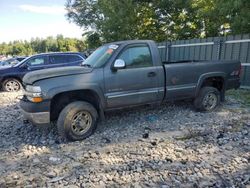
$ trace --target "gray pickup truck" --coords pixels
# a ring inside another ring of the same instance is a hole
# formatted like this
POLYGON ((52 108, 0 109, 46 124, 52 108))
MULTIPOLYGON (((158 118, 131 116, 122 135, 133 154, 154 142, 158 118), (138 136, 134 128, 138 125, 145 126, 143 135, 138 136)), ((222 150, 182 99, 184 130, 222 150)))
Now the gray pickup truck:
POLYGON ((26 119, 37 125, 45 125, 51 122, 57 122, 58 132, 69 140, 81 140, 91 135, 94 131, 96 127, 98 119, 104 119, 106 111, 121 108, 154 103, 160 104, 167 101, 186 99, 193 99, 195 108, 201 111, 211 111, 217 107, 220 102, 224 100, 225 91, 229 89, 237 89, 240 85, 240 77, 241 65, 239 61, 191 61, 169 62, 162 62, 156 45, 153 41, 143 40, 128 41, 116 42, 104 45, 96 50, 81 66, 57 68, 35 71, 27 74, 23 79, 25 90, 23 98, 20 102, 21 108, 26 119))

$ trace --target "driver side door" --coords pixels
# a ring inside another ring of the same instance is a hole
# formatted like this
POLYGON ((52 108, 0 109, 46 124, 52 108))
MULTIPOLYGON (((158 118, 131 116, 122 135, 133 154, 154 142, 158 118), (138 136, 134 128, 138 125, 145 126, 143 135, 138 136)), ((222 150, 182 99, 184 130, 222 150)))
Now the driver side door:
POLYGON ((158 83, 157 71, 153 64, 150 48, 147 44, 135 44, 125 47, 117 58, 125 61, 126 65, 125 69, 119 69, 113 72, 110 68, 104 69, 105 87, 105 95, 107 103, 108 108, 113 108, 126 106, 143 104, 148 103, 154 102, 157 100, 158 88, 157 89, 158 83))

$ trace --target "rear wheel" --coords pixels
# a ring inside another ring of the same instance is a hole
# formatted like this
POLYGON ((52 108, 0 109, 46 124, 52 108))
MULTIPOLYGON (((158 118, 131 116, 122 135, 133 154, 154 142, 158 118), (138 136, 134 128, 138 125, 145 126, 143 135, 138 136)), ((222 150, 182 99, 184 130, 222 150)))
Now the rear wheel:
POLYGON ((197 110, 202 111, 213 111, 220 103, 220 93, 216 88, 212 87, 202 87, 197 97, 194 102, 194 105, 197 110))
POLYGON ((21 83, 16 79, 10 78, 12 79, 6 79, 3 83, 3 90, 9 92, 15 92, 19 91, 22 87, 21 83))
POLYGON ((64 108, 60 114, 57 122, 57 126, 59 134, 69 140, 73 141, 82 140, 90 136, 94 131, 96 127, 97 122, 98 114, 95 108, 90 104, 86 102, 78 101, 71 103, 64 108))

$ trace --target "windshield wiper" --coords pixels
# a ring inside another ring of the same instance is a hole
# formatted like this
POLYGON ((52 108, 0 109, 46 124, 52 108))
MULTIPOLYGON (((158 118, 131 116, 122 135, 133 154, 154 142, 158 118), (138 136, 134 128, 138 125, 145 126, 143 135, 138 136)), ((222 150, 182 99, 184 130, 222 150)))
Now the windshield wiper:
POLYGON ((81 66, 88 67, 88 68, 92 68, 92 65, 88 64, 81 64, 81 66))

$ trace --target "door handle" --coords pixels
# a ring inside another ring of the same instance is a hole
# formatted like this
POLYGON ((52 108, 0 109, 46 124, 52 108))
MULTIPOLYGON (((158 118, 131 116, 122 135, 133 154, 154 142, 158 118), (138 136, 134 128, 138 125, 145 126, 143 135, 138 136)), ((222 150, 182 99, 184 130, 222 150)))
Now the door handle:
POLYGON ((156 76, 156 72, 149 72, 148 75, 148 77, 152 77, 156 76))

